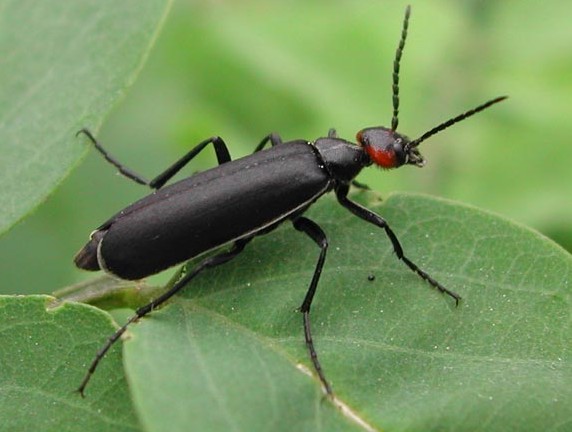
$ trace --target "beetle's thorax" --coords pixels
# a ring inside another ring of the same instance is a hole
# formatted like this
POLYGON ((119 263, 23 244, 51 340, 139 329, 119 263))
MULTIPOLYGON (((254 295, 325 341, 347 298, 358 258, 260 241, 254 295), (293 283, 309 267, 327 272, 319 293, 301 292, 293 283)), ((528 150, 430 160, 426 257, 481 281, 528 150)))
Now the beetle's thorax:
POLYGON ((359 173, 363 168, 371 164, 369 157, 364 152, 362 148, 348 141, 335 137, 329 137, 325 138, 320 138, 313 143, 313 145, 332 179, 341 182, 347 183, 352 181, 359 173))
POLYGON ((406 136, 386 127, 371 127, 364 129, 357 133, 356 139, 363 148, 373 163, 382 168, 390 169, 399 167, 405 164, 415 165, 421 167, 425 165, 425 161, 419 152, 416 146, 411 145, 411 140, 406 136))

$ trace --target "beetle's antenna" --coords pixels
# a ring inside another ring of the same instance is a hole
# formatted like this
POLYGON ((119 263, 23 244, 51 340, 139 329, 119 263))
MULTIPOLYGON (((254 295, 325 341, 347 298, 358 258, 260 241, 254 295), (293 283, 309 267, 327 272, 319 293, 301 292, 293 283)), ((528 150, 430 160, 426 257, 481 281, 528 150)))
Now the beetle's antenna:
POLYGON ((406 6, 405 14, 400 41, 397 48, 393 65, 393 83, 392 88, 393 114, 391 124, 391 130, 396 131, 398 124, 399 102, 399 82, 400 62, 405 44, 411 10, 410 5, 406 6))
POLYGON ((428 138, 465 119, 473 115, 490 107, 491 106, 508 98, 508 96, 502 96, 493 99, 466 112, 444 122, 425 133, 417 139, 413 140, 409 143, 409 147, 412 148, 418 146, 422 142, 428 138))

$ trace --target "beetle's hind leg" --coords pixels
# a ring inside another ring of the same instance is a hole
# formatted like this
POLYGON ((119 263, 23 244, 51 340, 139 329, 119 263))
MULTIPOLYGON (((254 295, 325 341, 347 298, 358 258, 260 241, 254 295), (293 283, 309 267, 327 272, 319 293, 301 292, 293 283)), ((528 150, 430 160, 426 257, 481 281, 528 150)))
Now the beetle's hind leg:
POLYGON ((140 175, 136 173, 122 164, 114 157, 107 152, 100 143, 87 128, 83 128, 75 134, 77 136, 81 134, 86 135, 93 145, 98 152, 111 164, 116 167, 121 174, 139 184, 149 186, 149 181, 140 175))
POLYGON ((114 157, 108 153, 88 129, 82 128, 76 135, 82 134, 86 135, 99 153, 110 163, 117 168, 121 174, 137 183, 148 186, 154 189, 159 189, 205 148, 209 144, 213 144, 219 166, 232 160, 226 144, 220 136, 214 136, 203 141, 194 147, 186 154, 169 167, 163 172, 150 181, 123 165, 114 157))

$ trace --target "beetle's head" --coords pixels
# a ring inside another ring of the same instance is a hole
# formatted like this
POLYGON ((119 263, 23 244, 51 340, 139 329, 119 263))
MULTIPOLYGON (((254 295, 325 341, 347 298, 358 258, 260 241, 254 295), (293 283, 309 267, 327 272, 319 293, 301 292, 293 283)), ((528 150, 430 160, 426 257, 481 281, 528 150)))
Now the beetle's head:
POLYGON ((431 136, 505 99, 506 96, 498 97, 461 114, 442 123, 426 132, 415 140, 411 140, 406 136, 397 132, 399 107, 399 79, 400 63, 406 40, 411 9, 407 6, 400 39, 393 64, 393 83, 392 88, 393 114, 390 128, 380 126, 366 128, 357 133, 357 141, 369 157, 370 161, 381 168, 391 169, 407 164, 421 167, 425 165, 425 161, 418 149, 419 144, 431 136))
POLYGON ((373 163, 382 168, 391 169, 407 164, 415 165, 421 167, 425 165, 425 161, 416 146, 412 146, 409 138, 391 129, 383 127, 372 127, 361 130, 357 135, 357 141, 364 149, 373 163))

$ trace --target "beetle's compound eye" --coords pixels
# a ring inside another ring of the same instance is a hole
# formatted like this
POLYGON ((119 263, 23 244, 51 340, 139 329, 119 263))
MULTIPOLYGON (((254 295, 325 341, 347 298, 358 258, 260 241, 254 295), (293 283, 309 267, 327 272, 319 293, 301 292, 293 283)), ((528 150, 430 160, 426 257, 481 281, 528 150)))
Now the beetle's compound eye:
POLYGON ((364 149, 373 163, 382 168, 389 169, 398 167, 402 165, 406 162, 406 153, 403 146, 409 141, 405 137, 398 134, 390 129, 382 127, 375 127, 361 130, 357 135, 357 141, 364 149))

